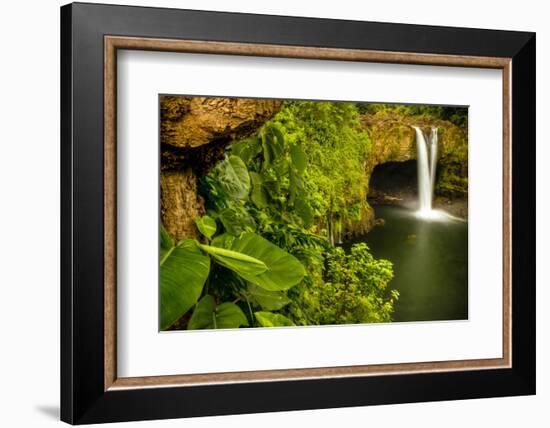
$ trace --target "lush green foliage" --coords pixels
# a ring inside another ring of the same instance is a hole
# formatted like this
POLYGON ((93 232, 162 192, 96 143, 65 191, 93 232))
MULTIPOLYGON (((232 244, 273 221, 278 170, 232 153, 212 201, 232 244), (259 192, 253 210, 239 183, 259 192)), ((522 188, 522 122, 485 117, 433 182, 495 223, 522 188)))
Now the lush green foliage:
POLYGON ((161 230, 161 269, 161 327, 166 328, 185 314, 188 329, 255 327, 381 322, 390 321, 397 293, 387 289, 393 274, 390 261, 374 259, 364 243, 353 246, 349 254, 334 245, 334 237, 344 225, 360 220, 366 202, 367 186, 364 169, 371 145, 367 135, 359 127, 357 106, 352 103, 313 102, 291 101, 255 135, 230 146, 226 157, 201 179, 201 193, 205 200, 208 215, 195 219, 198 231, 203 235, 202 241, 186 240, 176 244, 161 230), (181 247, 185 257, 179 260, 187 267, 169 277, 164 272, 167 261, 181 247), (202 270, 197 272, 192 258, 201 261, 202 270))
POLYGON ((290 145, 299 145, 305 153, 308 167, 305 175, 304 186, 307 190, 309 201, 320 226, 325 228, 324 234, 334 243, 334 238, 342 233, 342 225, 360 220, 362 209, 366 208, 367 179, 364 168, 371 146, 367 133, 362 131, 359 126, 357 106, 352 103, 295 101, 286 103, 285 107, 275 117, 273 121, 281 130, 290 145))
POLYGON ((210 245, 200 243, 194 240, 184 240, 175 245, 161 226, 161 244, 160 275, 161 329, 167 329, 180 317, 196 305, 188 325, 189 329, 206 328, 235 328, 248 325, 247 319, 235 302, 220 302, 225 297, 221 294, 214 296, 203 289, 206 281, 211 278, 211 271, 216 268, 227 276, 232 275, 234 281, 222 282, 225 286, 248 301, 249 296, 263 306, 261 302, 266 302, 266 307, 281 307, 286 304, 284 295, 277 295, 277 291, 286 290, 298 284, 305 275, 304 267, 296 258, 253 232, 246 232, 237 237, 222 235, 210 245), (236 284, 236 289, 231 289, 231 283, 236 284), (211 270, 211 260, 215 263, 211 270), (250 291, 246 290, 247 283, 250 291))
POLYGON ((317 278, 313 287, 298 287, 292 303, 287 308, 288 313, 299 324, 305 325, 328 324, 350 324, 372 322, 385 322, 390 321, 394 302, 399 296, 397 291, 393 290, 388 294, 386 288, 393 275, 392 264, 386 260, 377 260, 370 253, 367 245, 363 243, 352 245, 351 252, 347 255, 342 248, 336 247, 327 256, 327 268, 323 279, 317 278))
POLYGON ((437 193, 448 196, 463 195, 468 193, 468 181, 467 174, 463 172, 464 164, 459 157, 453 156, 441 170, 437 184, 437 193))
MULTIPOLYGON (((449 152, 445 154, 445 162, 440 163, 439 174, 435 191, 439 194, 451 197, 468 195, 468 154, 467 133, 465 132, 462 138, 461 144, 456 144, 449 152)), ((446 138, 445 132, 442 132, 442 137, 446 138)))
POLYGON ((427 105, 417 105, 411 104, 407 105, 403 104, 374 104, 358 103, 357 106, 358 110, 362 113, 375 113, 381 111, 392 111, 398 114, 406 116, 411 116, 431 118, 446 120, 460 127, 466 127, 468 122, 468 110, 464 107, 458 107, 427 105))

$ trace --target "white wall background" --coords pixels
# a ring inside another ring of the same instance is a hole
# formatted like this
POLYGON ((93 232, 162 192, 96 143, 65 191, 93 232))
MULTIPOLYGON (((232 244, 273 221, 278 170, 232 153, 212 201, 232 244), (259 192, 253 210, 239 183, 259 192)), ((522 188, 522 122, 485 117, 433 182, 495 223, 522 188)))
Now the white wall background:
MULTIPOLYGON (((63 2, 56 0, 29 0, 22 2, 3 2, 0 13, 1 54, 0 77, 0 251, 0 420, 2 426, 39 428, 58 425, 59 385, 59 79, 59 7, 63 2)), ((550 159, 549 130, 541 126, 549 115, 550 31, 547 21, 549 15, 544 2, 537 0, 481 2, 477 0, 462 0, 449 3, 432 0, 394 0, 390 2, 360 2, 356 0, 314 1, 279 0, 268 2, 237 0, 167 0, 119 1, 127 4, 348 19, 537 31, 537 123, 537 180, 537 224, 538 396, 532 397, 508 398, 280 413, 138 423, 140 426, 235 427, 328 426, 376 426, 441 427, 498 426, 502 428, 519 426, 536 427, 547 426, 550 419, 545 408, 550 402, 550 335, 548 306, 550 295, 546 286, 550 279, 550 251, 545 243, 550 242, 550 226, 545 220, 550 216, 549 189, 542 184, 550 182, 550 168, 542 162, 550 159)))

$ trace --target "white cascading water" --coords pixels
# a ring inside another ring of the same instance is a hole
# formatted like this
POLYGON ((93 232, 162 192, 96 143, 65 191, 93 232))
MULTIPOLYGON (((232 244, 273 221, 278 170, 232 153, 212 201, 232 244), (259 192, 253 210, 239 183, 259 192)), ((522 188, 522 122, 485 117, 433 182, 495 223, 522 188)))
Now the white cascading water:
POLYGON ((419 202, 418 215, 424 218, 432 218, 438 215, 432 208, 433 194, 436 175, 438 142, 438 134, 437 127, 432 127, 429 137, 427 139, 422 129, 416 126, 413 126, 416 132, 417 159, 418 179, 418 200, 419 202))

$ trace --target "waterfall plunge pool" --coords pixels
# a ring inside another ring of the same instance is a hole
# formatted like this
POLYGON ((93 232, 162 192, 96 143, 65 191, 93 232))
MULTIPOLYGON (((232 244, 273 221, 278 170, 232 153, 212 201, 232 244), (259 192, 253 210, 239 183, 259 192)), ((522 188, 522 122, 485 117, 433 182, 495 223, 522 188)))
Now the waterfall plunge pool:
POLYGON ((384 219, 385 225, 376 227, 367 234, 355 238, 343 245, 347 247, 356 242, 366 242, 375 257, 387 259, 393 263, 394 277, 387 288, 399 290, 400 297, 395 306, 394 322, 420 321, 463 320, 468 318, 468 223, 445 215, 440 221, 427 221, 417 216, 415 211, 402 206, 388 205, 373 206, 378 217, 384 219))
POLYGON ((389 290, 396 289, 400 294, 393 316, 394 322, 423 321, 462 320, 468 319, 468 222, 433 207, 438 155, 438 129, 432 125, 430 133, 426 134, 420 127, 414 126, 416 137, 417 158, 415 163, 391 163, 379 170, 379 174, 372 173, 371 187, 377 193, 398 195, 390 199, 399 201, 400 205, 372 205, 378 219, 383 219, 382 225, 375 228, 368 233, 345 243, 346 248, 357 242, 366 242, 375 257, 389 260, 393 263, 394 277, 389 284, 389 290), (416 193, 416 204, 403 196, 416 193))

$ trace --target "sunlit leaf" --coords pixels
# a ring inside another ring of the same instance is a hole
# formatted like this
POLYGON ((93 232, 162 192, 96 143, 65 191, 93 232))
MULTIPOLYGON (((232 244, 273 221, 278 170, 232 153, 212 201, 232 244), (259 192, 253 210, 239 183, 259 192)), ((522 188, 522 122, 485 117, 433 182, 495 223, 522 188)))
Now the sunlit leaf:
POLYGON ((202 234, 210 240, 215 233, 217 229, 216 222, 217 221, 206 215, 202 217, 195 219, 195 223, 197 227, 202 234))
POLYGON ((197 244, 200 248, 214 258, 216 262, 229 269, 232 270, 241 276, 256 276, 266 271, 267 267, 265 263, 258 259, 241 252, 223 248, 201 244, 197 244))

